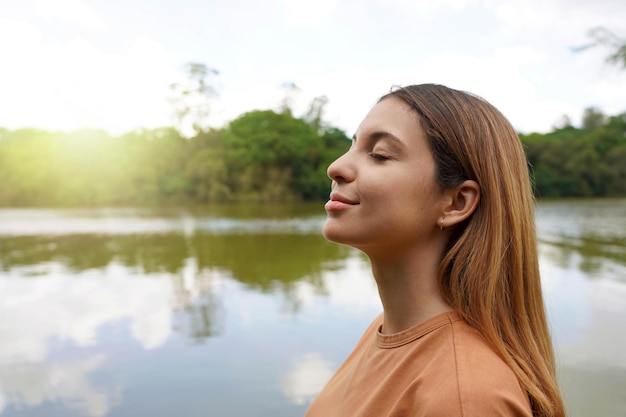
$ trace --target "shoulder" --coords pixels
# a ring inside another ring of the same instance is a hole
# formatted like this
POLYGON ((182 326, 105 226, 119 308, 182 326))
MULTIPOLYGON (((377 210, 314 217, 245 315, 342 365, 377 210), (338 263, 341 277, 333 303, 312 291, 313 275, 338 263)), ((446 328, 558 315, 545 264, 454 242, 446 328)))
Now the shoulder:
POLYGON ((453 320, 451 328, 456 366, 458 396, 464 417, 483 416, 531 416, 532 413, 527 395, 520 385, 516 375, 512 370, 479 333, 462 320, 453 320))
POLYGON ((531 417, 532 413, 527 395, 521 387, 515 374, 477 331, 472 328, 455 313, 446 313, 445 317, 440 317, 431 323, 431 330, 413 343, 406 345, 406 356, 397 360, 404 373, 411 373, 411 380, 397 405, 402 412, 393 415, 412 415, 416 417, 460 416, 467 417, 531 417))

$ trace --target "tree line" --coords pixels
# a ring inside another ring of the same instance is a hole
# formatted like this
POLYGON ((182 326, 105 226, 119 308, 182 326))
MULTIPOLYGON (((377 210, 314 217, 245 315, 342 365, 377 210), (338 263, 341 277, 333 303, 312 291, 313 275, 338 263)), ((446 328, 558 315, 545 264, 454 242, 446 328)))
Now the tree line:
MULTIPOLYGON (((330 180, 326 176, 326 167, 349 147, 349 139, 341 129, 323 125, 318 113, 313 112, 303 117, 294 117, 288 109, 283 111, 257 110, 245 113, 221 129, 201 130, 194 137, 186 138, 173 128, 134 131, 120 136, 112 136, 101 130, 83 130, 67 133, 30 129, 10 130, 0 129, 0 206, 105 206, 183 204, 226 202, 267 202, 321 200, 328 198, 330 180)), ((519 134, 526 151, 536 194, 540 197, 626 196, 626 113, 608 118, 596 109, 586 109, 581 127, 574 127, 567 119, 550 133, 519 134)))
POLYGON ((112 136, 101 130, 82 130, 68 133, 29 129, 14 130, 0 129, 0 206, 92 206, 147 205, 253 201, 257 202, 318 200, 328 197, 330 181, 324 173, 328 164, 348 148, 350 143, 344 132, 337 128, 320 126, 319 120, 294 117, 290 111, 257 110, 243 114, 223 129, 202 130, 189 139, 173 128, 134 131, 120 136, 112 136))
POLYGON ((583 113, 582 126, 578 128, 571 125, 566 116, 561 126, 555 127, 552 132, 545 134, 520 134, 520 138, 525 147, 536 195, 540 197, 595 197, 626 196, 626 112, 609 118, 595 108, 588 108, 583 113))
MULTIPOLYGON (((589 197, 626 196, 626 112, 609 118, 596 108, 586 108, 583 114, 581 128, 575 128, 568 117, 564 115, 562 122, 547 134, 520 134, 520 138, 525 145, 536 195, 540 197, 589 197)), ((608 48, 610 52, 605 61, 626 71, 626 39, 620 37, 605 27, 595 27, 588 32, 589 43, 572 49, 576 52, 598 47, 608 48)))

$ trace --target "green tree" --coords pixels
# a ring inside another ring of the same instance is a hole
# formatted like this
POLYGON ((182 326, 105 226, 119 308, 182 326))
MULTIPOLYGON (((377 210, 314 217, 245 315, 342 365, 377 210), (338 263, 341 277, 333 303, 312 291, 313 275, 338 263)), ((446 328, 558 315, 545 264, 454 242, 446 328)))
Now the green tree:
POLYGON ((306 199, 322 198, 322 193, 328 194, 328 179, 323 172, 329 162, 340 154, 348 143, 345 134, 337 129, 329 129, 320 135, 312 124, 302 119, 295 118, 291 113, 278 113, 268 110, 249 112, 232 121, 224 133, 224 142, 229 151, 229 164, 233 169, 235 182, 231 188, 241 194, 258 199, 283 199, 287 198, 306 199))
POLYGON ((579 129, 572 126, 567 126, 546 134, 519 135, 525 146, 537 195, 543 197, 590 196, 610 196, 625 195, 626 171, 626 114, 607 118, 596 109, 586 109, 583 118, 583 127, 579 129))
POLYGON ((297 166, 303 163, 308 151, 313 148, 317 137, 307 123, 294 117, 289 113, 278 113, 268 110, 248 112, 231 122, 224 136, 226 146, 229 148, 230 164, 238 174, 234 178, 237 182, 234 186, 239 192, 253 199, 286 199, 290 198, 290 193, 294 170, 297 166))
POLYGON ((0 143, 0 205, 14 205, 33 206, 57 203, 57 192, 60 180, 59 175, 59 134, 33 129, 20 129, 6 135, 0 143))
POLYGON ((223 143, 221 136, 222 132, 215 130, 208 130, 210 131, 200 133, 196 136, 190 139, 191 155, 187 165, 186 172, 191 184, 194 200, 200 202, 221 202, 231 200, 233 197, 230 187, 230 175, 227 158, 227 150, 223 143))
POLYGON ((0 206, 78 206, 145 205, 196 202, 201 203, 250 200, 261 201, 294 200, 324 198, 328 192, 328 180, 324 173, 326 166, 342 151, 341 147, 348 142, 340 130, 329 128, 321 136, 314 132, 310 124, 289 114, 256 111, 242 116, 226 129, 204 131, 189 139, 183 137, 173 128, 139 129, 115 138, 100 130, 84 130, 67 133, 25 129, 0 132, 0 206))

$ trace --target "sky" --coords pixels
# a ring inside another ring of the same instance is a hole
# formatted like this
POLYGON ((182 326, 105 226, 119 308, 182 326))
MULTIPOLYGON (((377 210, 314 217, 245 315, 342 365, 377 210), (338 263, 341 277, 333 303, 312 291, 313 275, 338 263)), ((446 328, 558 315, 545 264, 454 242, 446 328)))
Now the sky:
POLYGON ((626 112, 626 71, 604 62, 611 50, 599 47, 576 53, 573 49, 589 42, 588 31, 601 25, 626 39, 626 1, 620 0, 321 0, 131 0, 0 0, 0 127, 12 129, 31 127, 53 130, 73 130, 86 127, 105 129, 115 135, 135 129, 168 126, 173 122, 169 85, 185 80, 185 65, 192 62, 202 63, 220 72, 209 80, 219 93, 212 103, 210 125, 220 127, 249 110, 278 109, 287 93, 286 84, 294 83, 298 89, 290 95, 295 116, 303 115, 314 97, 326 96, 325 121, 351 135, 378 97, 395 85, 436 83, 478 94, 499 108, 520 132, 548 132, 567 115, 578 125, 584 108, 595 107, 610 115, 626 112))

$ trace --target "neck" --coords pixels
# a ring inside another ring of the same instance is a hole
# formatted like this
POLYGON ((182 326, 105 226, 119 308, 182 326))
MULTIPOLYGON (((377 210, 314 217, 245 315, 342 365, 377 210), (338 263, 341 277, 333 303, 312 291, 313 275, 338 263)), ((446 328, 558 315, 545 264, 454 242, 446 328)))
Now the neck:
POLYGON ((383 259, 370 257, 373 274, 376 280, 384 311, 384 316, 382 332, 387 335, 400 332, 425 321, 439 314, 453 309, 443 298, 438 283, 438 273, 440 253, 423 254, 421 256, 411 253, 387 259, 383 259))

